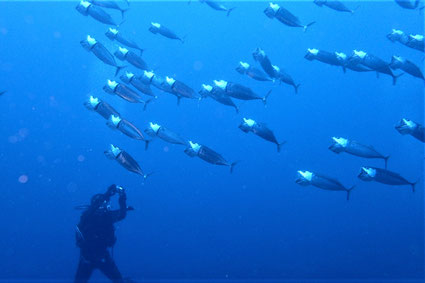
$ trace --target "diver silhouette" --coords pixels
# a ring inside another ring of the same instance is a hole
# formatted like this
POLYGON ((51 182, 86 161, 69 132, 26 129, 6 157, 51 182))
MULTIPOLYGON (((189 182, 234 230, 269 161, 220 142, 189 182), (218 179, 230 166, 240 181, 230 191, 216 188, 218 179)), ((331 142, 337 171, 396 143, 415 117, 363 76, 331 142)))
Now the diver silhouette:
POLYGON ((76 227, 76 241, 77 245, 80 249, 80 257, 77 271, 75 277, 75 283, 83 283, 88 282, 94 269, 99 269, 105 276, 115 283, 121 283, 125 282, 112 257, 108 249, 113 247, 116 241, 114 223, 123 220, 126 216, 128 210, 134 209, 126 206, 126 194, 123 188, 115 185, 110 185, 105 194, 97 194, 92 197, 90 206, 81 206, 78 208, 86 208, 80 217, 80 221, 76 227), (110 198, 115 194, 119 194, 119 204, 120 208, 117 210, 110 210, 110 198))

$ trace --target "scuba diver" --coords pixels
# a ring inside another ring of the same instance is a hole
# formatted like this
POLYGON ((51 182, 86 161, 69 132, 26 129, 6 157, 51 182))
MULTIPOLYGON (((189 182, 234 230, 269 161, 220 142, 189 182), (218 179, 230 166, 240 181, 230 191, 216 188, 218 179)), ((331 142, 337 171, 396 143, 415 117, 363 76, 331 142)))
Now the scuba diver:
POLYGON ((109 186, 105 194, 95 194, 91 199, 91 204, 86 206, 80 206, 76 208, 85 209, 80 218, 80 221, 76 227, 76 243, 80 250, 80 257, 77 271, 75 277, 75 283, 87 283, 94 269, 98 269, 114 283, 122 283, 127 282, 123 278, 114 261, 109 252, 108 248, 112 248, 116 241, 114 223, 123 220, 126 216, 128 210, 134 210, 126 205, 126 194, 124 188, 114 185, 109 186), (118 202, 120 207, 118 210, 110 210, 110 199, 114 194, 118 194, 119 198, 118 202))

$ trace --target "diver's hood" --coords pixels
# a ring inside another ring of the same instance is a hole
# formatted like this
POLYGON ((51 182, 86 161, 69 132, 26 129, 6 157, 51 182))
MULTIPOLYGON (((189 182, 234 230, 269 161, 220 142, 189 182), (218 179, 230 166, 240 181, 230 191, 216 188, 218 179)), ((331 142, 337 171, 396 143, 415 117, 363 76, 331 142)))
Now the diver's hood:
POLYGON ((417 123, 411 120, 403 118, 399 122, 395 127, 398 132, 403 135, 410 134, 415 131, 415 130, 417 127, 417 123))
POLYGON ((310 185, 315 174, 309 171, 298 171, 297 179, 294 181, 298 184, 303 186, 307 186, 310 185))
POLYGON ((372 181, 373 179, 376 175, 376 170, 374 168, 368 167, 362 167, 358 176, 358 178, 364 181, 372 181))

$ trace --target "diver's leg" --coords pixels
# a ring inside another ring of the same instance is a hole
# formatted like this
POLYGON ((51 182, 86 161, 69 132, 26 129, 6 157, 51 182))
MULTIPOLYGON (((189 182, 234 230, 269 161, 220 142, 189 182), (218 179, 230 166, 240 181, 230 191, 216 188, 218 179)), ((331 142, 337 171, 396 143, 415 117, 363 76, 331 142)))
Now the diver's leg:
POLYGON ((122 276, 116 265, 114 261, 109 254, 108 252, 107 254, 102 262, 100 263, 99 268, 104 274, 107 277, 115 283, 124 283, 122 276))
POLYGON ((84 259, 84 257, 80 256, 80 258, 77 270, 75 277, 75 283, 84 283, 88 282, 89 278, 90 278, 93 271, 94 267, 92 263, 84 259))

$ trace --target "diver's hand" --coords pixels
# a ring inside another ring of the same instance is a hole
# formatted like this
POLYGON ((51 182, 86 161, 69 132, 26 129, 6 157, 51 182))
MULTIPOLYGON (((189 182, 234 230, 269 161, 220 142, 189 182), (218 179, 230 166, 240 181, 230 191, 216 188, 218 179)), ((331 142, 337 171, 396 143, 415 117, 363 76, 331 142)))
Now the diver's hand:
POLYGON ((119 186, 117 186, 116 189, 117 193, 121 196, 121 195, 125 195, 125 189, 123 187, 119 186))
POLYGON ((107 190, 107 193, 105 193, 109 196, 113 196, 117 191, 117 187, 114 183, 113 185, 109 186, 107 190))
POLYGON ((117 189, 119 196, 119 203, 121 204, 125 204, 127 198, 126 194, 125 189, 121 187, 117 187, 117 189))

